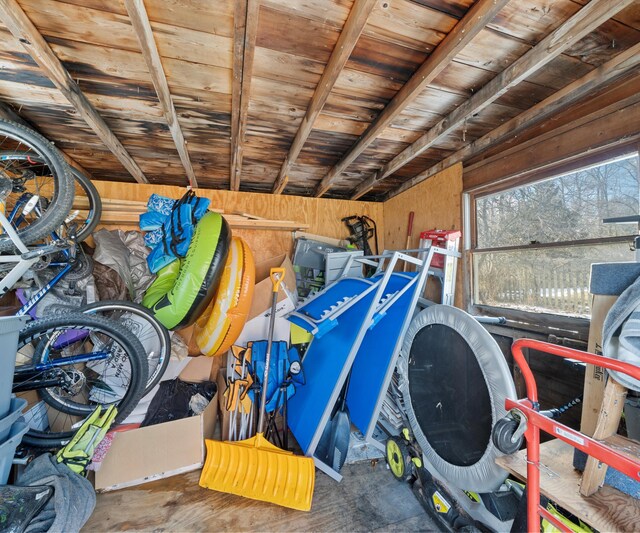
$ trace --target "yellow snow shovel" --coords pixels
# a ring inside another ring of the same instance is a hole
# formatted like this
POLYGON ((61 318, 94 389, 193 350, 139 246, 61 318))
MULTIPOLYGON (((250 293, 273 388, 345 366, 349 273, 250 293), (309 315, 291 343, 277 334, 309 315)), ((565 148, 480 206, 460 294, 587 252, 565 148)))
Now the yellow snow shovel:
POLYGON ((264 501, 299 510, 310 511, 315 479, 315 470, 312 458, 296 456, 271 444, 264 438, 265 418, 270 360, 273 338, 278 290, 285 273, 284 268, 272 268, 270 274, 273 285, 272 303, 260 405, 258 432, 254 437, 243 441, 233 442, 225 442, 206 440, 207 456, 199 483, 202 487, 264 501))

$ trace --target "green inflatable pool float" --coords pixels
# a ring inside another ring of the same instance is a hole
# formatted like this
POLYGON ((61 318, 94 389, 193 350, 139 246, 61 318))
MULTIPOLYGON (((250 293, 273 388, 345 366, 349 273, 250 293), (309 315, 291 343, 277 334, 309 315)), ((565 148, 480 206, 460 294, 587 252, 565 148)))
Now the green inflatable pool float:
POLYGON ((151 310, 159 321, 168 329, 176 329, 189 326, 195 322, 200 315, 208 306, 215 295, 227 256, 231 240, 231 231, 226 221, 219 213, 207 212, 198 223, 185 258, 171 263, 159 271, 156 279, 146 291, 142 304, 151 310))

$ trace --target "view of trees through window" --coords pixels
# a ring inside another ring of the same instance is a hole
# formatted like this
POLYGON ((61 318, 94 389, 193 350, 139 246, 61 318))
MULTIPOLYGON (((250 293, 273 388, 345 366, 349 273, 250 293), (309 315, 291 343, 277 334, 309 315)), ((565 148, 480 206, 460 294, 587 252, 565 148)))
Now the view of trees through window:
POLYGON ((587 168, 532 184, 477 198, 476 205, 477 250, 473 255, 474 283, 474 302, 478 304, 581 316, 590 316, 588 296, 590 264, 596 262, 629 261, 634 259, 628 243, 610 242, 611 237, 637 234, 638 224, 603 224, 602 219, 640 214, 640 180, 638 166, 638 154, 634 153, 587 168), (529 245, 540 243, 563 243, 561 247, 528 249, 529 245), (598 239, 598 243, 584 246, 574 242, 587 239, 598 239), (517 249, 482 251, 484 248, 519 247, 517 249))

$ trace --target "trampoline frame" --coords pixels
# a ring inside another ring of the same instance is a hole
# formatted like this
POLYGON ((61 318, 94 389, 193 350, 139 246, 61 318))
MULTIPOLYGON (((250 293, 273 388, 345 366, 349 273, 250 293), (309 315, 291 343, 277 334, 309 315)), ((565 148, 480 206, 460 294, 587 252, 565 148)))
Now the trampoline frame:
POLYGON ((423 328, 435 324, 444 325, 459 334, 471 349, 479 365, 484 385, 488 388, 492 415, 492 426, 507 414, 503 404, 505 400, 516 395, 515 385, 508 365, 498 345, 488 332, 469 314, 457 308, 441 304, 437 304, 429 307, 414 317, 405 335, 397 366, 400 377, 399 389, 405 399, 404 412, 412 432, 422 451, 423 464, 428 465, 429 471, 449 486, 476 492, 488 492, 499 489, 508 473, 494 463, 497 457, 504 454, 498 450, 490 438, 481 457, 473 465, 461 466, 451 463, 440 456, 427 437, 417 418, 410 390, 409 365, 411 350, 416 337, 423 328))

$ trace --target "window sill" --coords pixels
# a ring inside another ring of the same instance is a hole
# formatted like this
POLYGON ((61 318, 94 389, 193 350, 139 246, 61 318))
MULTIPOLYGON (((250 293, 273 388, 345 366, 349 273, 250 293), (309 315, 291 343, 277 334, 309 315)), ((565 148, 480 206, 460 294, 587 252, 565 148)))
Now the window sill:
POLYGON ((573 317, 561 315, 523 311, 515 309, 476 305, 471 305, 469 311, 472 315, 503 317, 507 320, 505 327, 523 331, 546 335, 552 335, 586 342, 588 338, 590 320, 585 318, 573 317))

